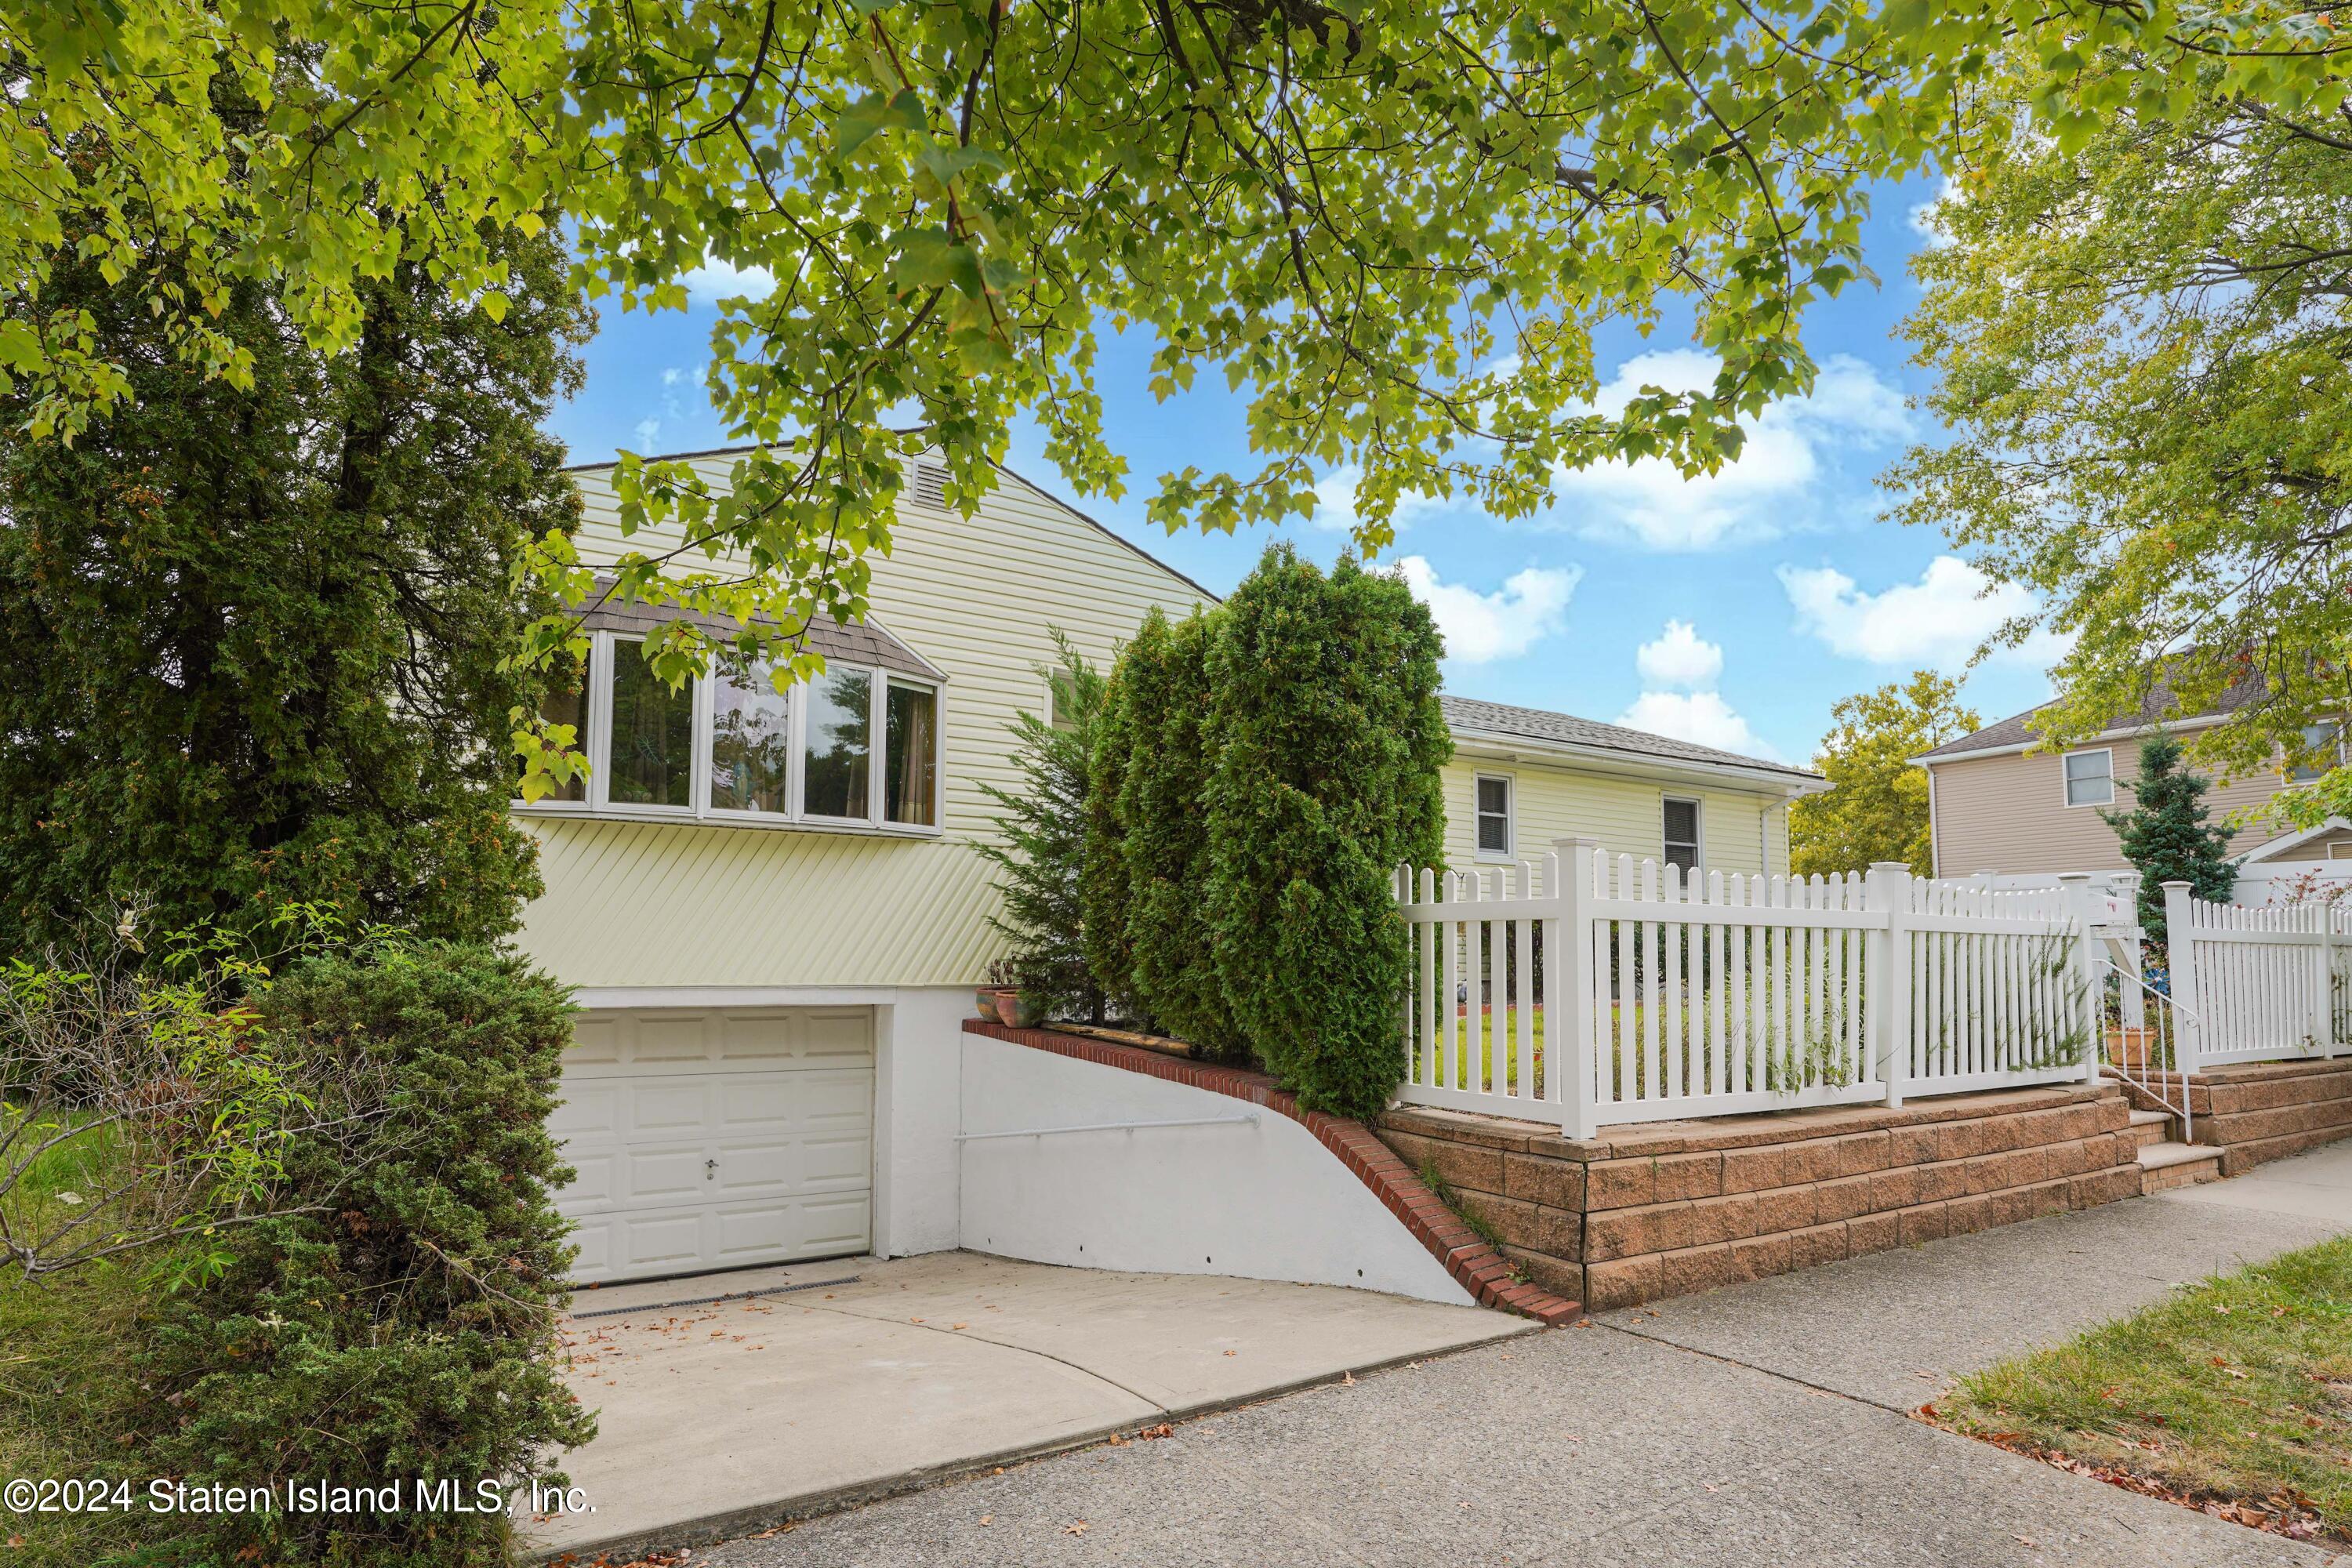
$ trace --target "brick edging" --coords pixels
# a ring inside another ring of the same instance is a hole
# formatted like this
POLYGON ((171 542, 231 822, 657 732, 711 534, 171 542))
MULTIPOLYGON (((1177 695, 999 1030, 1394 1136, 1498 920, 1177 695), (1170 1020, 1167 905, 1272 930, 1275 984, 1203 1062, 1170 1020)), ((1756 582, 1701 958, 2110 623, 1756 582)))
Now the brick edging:
POLYGON ((1549 1325, 1573 1322, 1583 1314, 1580 1304, 1514 1278, 1513 1266, 1469 1229, 1365 1124, 1299 1108, 1296 1096, 1262 1073, 1160 1054, 1145 1048, 1040 1028, 1017 1028, 971 1017, 962 1024, 967 1032, 1223 1094, 1276 1112, 1304 1126, 1378 1197, 1480 1305, 1513 1312, 1549 1325))

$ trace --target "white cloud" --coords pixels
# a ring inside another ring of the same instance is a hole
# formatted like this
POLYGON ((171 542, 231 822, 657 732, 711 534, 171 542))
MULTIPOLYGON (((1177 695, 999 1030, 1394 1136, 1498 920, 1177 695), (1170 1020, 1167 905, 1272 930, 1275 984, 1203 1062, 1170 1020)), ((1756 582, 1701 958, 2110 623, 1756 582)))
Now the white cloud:
MULTIPOLYGON (((1318 504, 1311 521, 1317 529, 1330 531, 1352 531, 1360 520, 1354 496, 1362 473, 1360 466, 1350 462, 1332 471, 1314 486, 1318 504)), ((1408 491, 1398 498, 1391 517, 1391 526, 1400 533, 1409 530, 1418 519, 1459 509, 1460 501, 1408 491)))
POLYGON ((1752 731, 1745 718, 1733 710, 1718 692, 1708 690, 1684 692, 1645 690, 1616 721, 1622 726, 1772 762, 1782 760, 1780 752, 1752 731))
POLYGON ((1427 559, 1414 554, 1398 561, 1398 568, 1415 597, 1428 605, 1444 639, 1449 662, 1474 665, 1522 656, 1541 639, 1563 629, 1567 606, 1582 573, 1579 567, 1528 567, 1507 578, 1499 591, 1483 594, 1465 584, 1444 583, 1427 559))
POLYGON ((1691 623, 1669 619, 1659 639, 1640 646, 1635 659, 1645 688, 1712 689, 1725 664, 1722 647, 1699 637, 1691 623))
POLYGON ((662 425, 658 417, 648 416, 639 421, 634 428, 642 453, 653 453, 662 425))
POLYGON ((1908 226, 1933 247, 1946 243, 1946 237, 1938 225, 1938 210, 1959 199, 1959 184, 1953 177, 1946 176, 1940 183, 1935 195, 1912 206, 1907 215, 1908 226))
POLYGON ((727 298, 747 295, 754 299, 765 299, 775 288, 775 278, 768 268, 757 266, 742 267, 707 255, 702 265, 687 270, 680 278, 692 302, 707 304, 727 298))
MULTIPOLYGON (((1875 594, 1863 591, 1852 578, 1832 567, 1801 568, 1782 564, 1777 572, 1795 614, 1795 626, 1842 656, 1883 664, 1930 665, 1947 670, 1957 670, 2003 622, 2032 612, 2037 604, 2030 591, 2015 584, 1994 584, 1981 570, 1957 557, 1941 554, 1930 562, 1916 583, 1897 583, 1875 594)), ((2021 648, 1999 650, 2001 658, 2046 665, 2063 649, 2063 641, 2046 633, 2036 633, 2021 648)))
MULTIPOLYGON (((1780 534, 1827 470, 1823 451, 1880 446, 1907 437, 1913 426, 1899 391, 1860 359, 1836 354, 1824 363, 1810 395, 1772 402, 1759 417, 1742 422, 1748 437, 1738 455, 1710 475, 1685 476, 1664 458, 1612 461, 1555 475, 1558 500, 1544 522, 1667 551, 1695 551, 1780 534)), ((1591 404, 1596 411, 1615 416, 1646 385, 1675 392, 1710 390, 1718 366, 1715 357, 1690 349, 1641 354, 1625 362, 1591 404)))

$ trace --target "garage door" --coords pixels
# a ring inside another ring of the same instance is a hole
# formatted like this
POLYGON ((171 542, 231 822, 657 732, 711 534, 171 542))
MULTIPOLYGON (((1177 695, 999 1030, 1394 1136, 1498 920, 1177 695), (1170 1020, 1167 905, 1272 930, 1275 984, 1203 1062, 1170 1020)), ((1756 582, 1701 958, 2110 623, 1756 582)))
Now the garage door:
POLYGON ((866 1007, 775 1009, 600 1011, 581 1015, 562 1079, 563 1101, 550 1122, 577 1178, 558 1195, 558 1207, 577 1221, 575 1281, 589 1283, 857 1253, 870 1247, 874 1077, 873 1016, 866 1007))

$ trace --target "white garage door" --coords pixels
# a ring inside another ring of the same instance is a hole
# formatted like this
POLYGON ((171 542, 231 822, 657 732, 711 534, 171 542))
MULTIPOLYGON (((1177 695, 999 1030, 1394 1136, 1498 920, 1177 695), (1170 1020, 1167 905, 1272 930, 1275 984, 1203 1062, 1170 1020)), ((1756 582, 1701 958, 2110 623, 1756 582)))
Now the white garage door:
POLYGON ((873 1015, 866 1007, 601 1011, 581 1015, 562 1079, 563 1101, 550 1121, 578 1176, 557 1195, 560 1210, 578 1221, 575 1281, 588 1283, 852 1254, 869 1247, 874 1079, 873 1015))

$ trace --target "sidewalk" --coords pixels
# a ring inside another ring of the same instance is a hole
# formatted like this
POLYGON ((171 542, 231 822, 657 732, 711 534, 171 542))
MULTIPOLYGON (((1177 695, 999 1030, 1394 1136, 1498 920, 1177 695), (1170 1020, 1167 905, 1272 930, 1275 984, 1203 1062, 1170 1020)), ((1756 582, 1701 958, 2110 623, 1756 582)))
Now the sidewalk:
POLYGON ((1165 1441, 1089 1449, 896 1500, 695 1556, 719 1568, 1141 1563, 1255 1568, 1265 1564, 1766 1564, 1940 1568, 2185 1568, 2338 1563, 2337 1556, 2068 1474, 1908 1418, 1955 1374, 2152 1300, 2178 1283, 2352 1228, 2352 1157, 2335 1149, 2264 1168, 2265 1182, 2220 1184, 1886 1253, 1447 1356, 1183 1425, 1165 1441))

